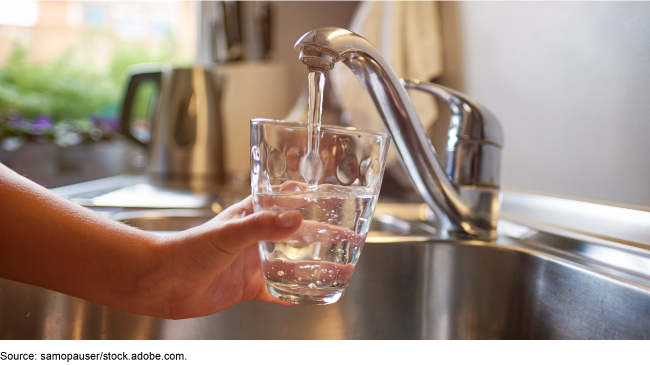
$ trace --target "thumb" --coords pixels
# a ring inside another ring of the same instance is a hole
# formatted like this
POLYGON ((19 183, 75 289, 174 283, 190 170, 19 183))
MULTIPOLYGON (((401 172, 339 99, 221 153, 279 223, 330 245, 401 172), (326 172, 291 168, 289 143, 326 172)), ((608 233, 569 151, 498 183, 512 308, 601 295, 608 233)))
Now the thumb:
POLYGON ((222 225, 218 231, 218 236, 215 243, 221 251, 231 254, 235 254, 243 250, 250 245, 262 240, 278 240, 286 237, 293 233, 300 227, 302 220, 300 212, 291 210, 289 211, 267 211, 255 213, 245 217, 236 219, 229 220, 222 225))

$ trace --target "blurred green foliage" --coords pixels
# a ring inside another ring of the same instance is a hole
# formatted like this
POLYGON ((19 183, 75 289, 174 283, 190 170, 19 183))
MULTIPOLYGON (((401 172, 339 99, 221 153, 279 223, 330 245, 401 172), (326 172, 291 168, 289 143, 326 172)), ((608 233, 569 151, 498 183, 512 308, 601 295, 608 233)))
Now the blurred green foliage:
POLYGON ((28 51, 18 44, 10 56, 8 62, 0 70, 0 113, 7 113, 12 112, 28 118, 33 118, 39 115, 47 115, 56 121, 68 118, 76 118, 87 117, 103 108, 116 103, 117 85, 104 75, 71 62, 71 54, 67 53, 53 62, 41 65, 30 64, 27 60, 28 51))
MULTIPOLYGON (((40 116, 49 116, 55 124, 65 121, 87 119, 92 116, 112 117, 117 119, 126 81, 125 72, 129 66, 140 63, 169 61, 174 59, 175 41, 171 39, 163 44, 155 55, 147 51, 143 45, 123 42, 112 39, 112 58, 107 67, 99 68, 92 61, 92 57, 82 57, 93 50, 93 36, 98 36, 91 34, 75 49, 71 49, 54 61, 41 64, 33 64, 28 61, 29 51, 17 43, 5 64, 0 66, 0 119, 12 116, 18 116, 30 119, 40 116)), ((143 118, 149 111, 152 97, 155 91, 151 85, 147 91, 149 96, 134 104, 134 116, 143 118)))

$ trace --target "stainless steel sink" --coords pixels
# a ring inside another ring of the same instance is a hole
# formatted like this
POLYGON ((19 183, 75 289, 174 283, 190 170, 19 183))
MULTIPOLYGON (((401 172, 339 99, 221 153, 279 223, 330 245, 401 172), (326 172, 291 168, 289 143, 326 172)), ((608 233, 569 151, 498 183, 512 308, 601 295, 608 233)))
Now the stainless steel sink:
POLYGON ((261 302, 241 303, 223 312, 202 318, 172 321, 131 314, 46 290, 1 279, 0 338, 5 339, 615 339, 650 339, 650 288, 612 277, 587 267, 529 249, 478 242, 430 242, 425 243, 375 243, 366 245, 348 291, 339 303, 328 306, 285 307, 261 302))
MULTIPOLYGON (((602 232, 590 235, 587 223, 577 229, 562 226, 569 218, 544 223, 559 216, 550 209, 555 204, 568 214, 568 206, 543 198, 546 208, 505 195, 503 217, 499 227, 499 238, 495 241, 447 241, 433 239, 436 231, 420 218, 426 218, 426 212, 412 204, 378 206, 373 233, 369 236, 347 292, 340 302, 329 306, 288 307, 258 302, 241 303, 227 310, 207 317, 173 321, 131 314, 40 288, 0 279, 0 339, 650 339, 650 246, 644 241, 647 228, 626 229, 628 236, 606 236, 602 232)), ((104 214, 140 228, 161 232, 183 229, 205 221, 215 214, 205 209, 128 210, 111 208, 104 214)), ((604 222, 618 222, 610 213, 625 220, 619 224, 650 221, 650 212, 612 210, 598 211, 604 222)), ((590 226, 600 218, 590 217, 590 226)))
POLYGON ((165 234, 189 229, 198 226, 207 222, 217 215, 212 210, 198 209, 160 209, 158 210, 147 210, 127 211, 117 212, 110 215, 112 219, 119 221, 136 228, 160 234, 165 234))

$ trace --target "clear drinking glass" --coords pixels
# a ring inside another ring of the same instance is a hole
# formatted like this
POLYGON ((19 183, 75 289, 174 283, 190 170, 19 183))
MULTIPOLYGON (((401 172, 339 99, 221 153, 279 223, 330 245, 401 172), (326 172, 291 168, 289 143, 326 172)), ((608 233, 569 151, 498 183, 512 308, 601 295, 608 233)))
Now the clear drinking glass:
POLYGON ((390 139, 389 133, 366 131, 353 128, 320 125, 318 153, 322 167, 321 172, 316 184, 308 185, 301 175, 301 161, 307 153, 308 143, 307 124, 254 118, 251 122, 251 171, 254 212, 269 210, 299 210, 304 220, 297 232, 280 241, 259 241, 259 250, 264 274, 269 292, 274 296, 284 301, 301 304, 330 304, 336 302, 344 293, 360 255, 374 212, 383 176, 390 139))

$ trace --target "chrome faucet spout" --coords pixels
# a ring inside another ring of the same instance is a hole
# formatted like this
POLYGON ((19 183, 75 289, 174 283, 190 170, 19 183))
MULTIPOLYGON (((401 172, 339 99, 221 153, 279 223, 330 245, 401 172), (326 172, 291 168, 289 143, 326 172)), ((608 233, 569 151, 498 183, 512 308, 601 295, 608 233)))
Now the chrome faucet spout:
POLYGON ((500 152, 503 141, 502 131, 497 119, 483 107, 458 92, 433 84, 401 80, 376 48, 364 38, 348 30, 335 27, 321 27, 304 34, 296 43, 294 48, 300 53, 300 59, 311 70, 330 71, 336 62, 341 62, 350 68, 362 84, 372 101, 386 129, 392 134, 399 157, 420 195, 433 211, 440 228, 441 236, 486 239, 495 239, 499 208, 499 190, 500 152), (447 148, 447 165, 443 168, 406 91, 406 87, 427 92, 444 101, 452 111, 447 148))

